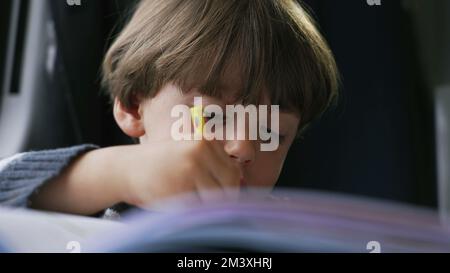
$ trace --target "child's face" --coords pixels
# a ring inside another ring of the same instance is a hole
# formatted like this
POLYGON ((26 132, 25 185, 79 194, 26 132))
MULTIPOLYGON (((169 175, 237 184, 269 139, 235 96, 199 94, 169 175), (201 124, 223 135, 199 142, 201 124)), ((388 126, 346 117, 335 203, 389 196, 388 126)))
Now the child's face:
MULTIPOLYGON (((291 113, 280 112, 279 128, 280 142, 278 149, 270 152, 260 150, 260 140, 221 140, 225 151, 233 158, 240 167, 243 175, 243 184, 247 186, 260 187, 273 187, 278 179, 281 170, 288 151, 295 137, 300 119, 295 115, 291 113)), ((171 116, 171 111, 174 106, 179 105, 186 105, 192 108, 194 101, 194 97, 202 96, 204 106, 211 104, 220 105, 224 110, 226 105, 232 102, 200 95, 195 89, 185 94, 181 93, 178 87, 172 84, 166 84, 154 98, 145 100, 141 104, 139 108, 139 115, 141 118, 143 129, 140 139, 140 143, 146 143, 172 139, 171 130, 172 124, 178 119, 171 116)))
MULTIPOLYGON (((274 186, 278 178, 288 151, 296 135, 300 120, 297 114, 280 111, 279 116, 279 147, 274 151, 261 151, 260 146, 261 140, 221 140, 225 151, 239 165, 243 175, 243 183, 245 186, 258 187, 266 187, 270 188, 274 186)), ((183 94, 178 87, 169 83, 164 86, 153 98, 144 100, 140 103, 136 113, 130 116, 136 117, 138 120, 132 121, 138 124, 139 130, 135 131, 131 133, 119 124, 125 132, 134 137, 139 137, 141 143, 146 143, 172 139, 171 130, 173 124, 178 118, 172 117, 171 112, 172 108, 177 105, 186 105, 191 108, 194 104, 194 97, 202 97, 202 101, 203 107, 212 104, 219 105, 225 113, 225 105, 233 105, 237 103, 231 98, 220 99, 201 95, 195 88, 183 94)), ((239 71, 237 69, 226 72, 219 86, 225 94, 234 94, 233 90, 238 90, 239 86, 233 84, 239 81, 239 71)), ((267 98, 263 98, 263 105, 271 104, 267 98)), ((116 120, 121 107, 115 107, 116 120)))

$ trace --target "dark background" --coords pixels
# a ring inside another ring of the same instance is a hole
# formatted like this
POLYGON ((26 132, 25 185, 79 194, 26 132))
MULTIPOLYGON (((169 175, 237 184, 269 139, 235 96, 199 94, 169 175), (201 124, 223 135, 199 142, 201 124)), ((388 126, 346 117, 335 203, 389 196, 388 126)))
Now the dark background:
POLYGON ((287 185, 301 185, 305 187, 360 194, 432 206, 436 205, 436 185, 434 151, 434 139, 432 93, 421 69, 417 45, 418 35, 414 33, 413 18, 402 8, 402 1, 383 1, 381 6, 369 6, 363 1, 317 1, 311 0, 307 2, 314 12, 334 52, 343 78, 342 97, 338 107, 326 115, 306 136, 304 140, 292 149, 281 181, 287 185), (297 180, 294 176, 295 171, 301 175, 297 180))
MULTIPOLYGON (((428 44, 417 30, 414 13, 405 8, 403 1, 383 0, 381 6, 369 6, 365 0, 307 0, 306 3, 317 20, 336 57, 343 81, 339 105, 328 112, 292 147, 278 185, 358 194, 436 207, 436 185, 432 94, 433 84, 427 76, 420 54, 420 44, 428 44)), ((60 101, 58 108, 49 108, 48 113, 36 124, 24 150, 52 148, 83 143, 93 143, 106 146, 131 142, 119 130, 113 120, 107 97, 99 93, 100 63, 108 46, 126 20, 134 1, 92 0, 82 2, 81 6, 68 6, 65 1, 51 1, 51 12, 55 23, 59 50, 57 70, 59 77, 55 77, 47 94, 54 101, 60 101), (48 123, 55 124, 61 130, 43 130, 48 123)), ((4 50, 8 19, 8 1, 2 1, 0 21, 0 58, 4 58, 4 50)))

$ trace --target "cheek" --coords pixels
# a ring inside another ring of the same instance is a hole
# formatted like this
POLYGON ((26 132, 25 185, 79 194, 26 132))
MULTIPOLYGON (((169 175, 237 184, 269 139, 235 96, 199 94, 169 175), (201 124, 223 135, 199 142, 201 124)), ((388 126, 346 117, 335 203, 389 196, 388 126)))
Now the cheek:
POLYGON ((158 94, 153 98, 148 100, 143 106, 142 114, 144 119, 143 123, 144 125, 145 135, 140 141, 164 140, 168 140, 172 138, 171 133, 172 124, 178 119, 171 117, 171 111, 175 105, 185 104, 185 103, 189 98, 181 94, 177 87, 171 84, 168 84, 158 92, 158 94))
POLYGON ((167 114, 160 112, 158 113, 150 113, 146 115, 144 124, 145 132, 145 138, 150 141, 168 140, 172 139, 171 132, 172 123, 176 120, 170 117, 170 112, 167 114))

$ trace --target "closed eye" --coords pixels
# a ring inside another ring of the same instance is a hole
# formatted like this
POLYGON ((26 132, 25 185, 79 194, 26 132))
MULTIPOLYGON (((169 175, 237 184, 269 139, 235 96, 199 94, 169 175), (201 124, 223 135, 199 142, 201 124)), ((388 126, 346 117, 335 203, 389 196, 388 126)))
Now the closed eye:
POLYGON ((267 140, 260 140, 264 143, 270 143, 271 139, 276 138, 280 139, 279 140, 279 143, 282 144, 286 139, 286 135, 283 135, 275 132, 270 128, 261 128, 264 130, 269 134, 270 134, 270 138, 267 140))

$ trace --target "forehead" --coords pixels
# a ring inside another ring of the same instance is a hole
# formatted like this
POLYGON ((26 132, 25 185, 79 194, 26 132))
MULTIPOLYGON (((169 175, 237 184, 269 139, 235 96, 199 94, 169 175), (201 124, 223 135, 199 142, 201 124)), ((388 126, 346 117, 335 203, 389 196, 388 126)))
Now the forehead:
POLYGON ((213 81, 208 81, 211 71, 207 63, 202 63, 194 68, 187 81, 189 84, 182 89, 186 91, 185 93, 190 93, 194 90, 204 96, 220 100, 224 104, 233 105, 238 104, 271 105, 280 103, 280 112, 292 113, 298 115, 296 109, 292 107, 288 108, 290 104, 293 100, 285 99, 290 96, 285 94, 281 96, 284 102, 278 99, 279 103, 275 103, 271 100, 278 96, 276 92, 284 92, 280 90, 270 90, 268 86, 272 86, 266 77, 253 77, 245 70, 245 66, 239 58, 235 57, 224 63, 218 77, 213 81), (251 90, 247 87, 250 81, 258 86, 251 90), (211 91, 211 86, 214 91, 211 91))
POLYGON ((228 104, 232 104, 237 102, 238 98, 241 96, 244 91, 244 82, 242 70, 236 61, 232 61, 227 65, 226 65, 219 78, 216 84, 215 88, 217 89, 218 97, 228 104))
MULTIPOLYGON (((241 67, 238 63, 234 61, 226 66, 221 74, 220 78, 215 85, 215 87, 217 90, 217 97, 227 104, 237 104, 242 103, 242 98, 245 94, 245 77, 241 67)), ((258 98, 254 98, 250 103, 257 104, 270 105, 270 96, 266 86, 265 85, 258 89, 258 98), (257 99, 258 101, 254 100, 257 99)))

